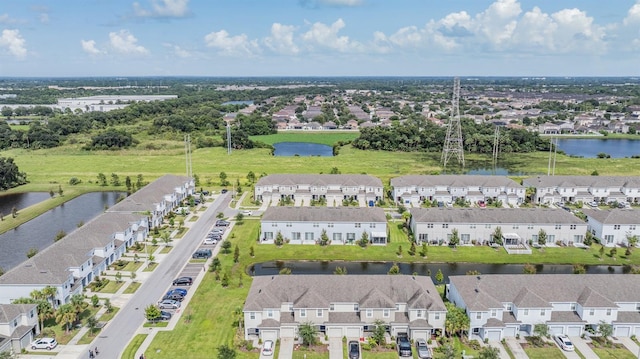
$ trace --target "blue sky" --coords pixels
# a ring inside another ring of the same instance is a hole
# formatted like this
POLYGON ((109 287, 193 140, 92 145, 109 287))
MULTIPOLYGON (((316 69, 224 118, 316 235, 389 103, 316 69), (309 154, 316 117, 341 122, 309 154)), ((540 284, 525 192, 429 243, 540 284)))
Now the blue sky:
POLYGON ((0 0, 0 76, 359 76, 640 76, 640 0, 283 0, 0 0))

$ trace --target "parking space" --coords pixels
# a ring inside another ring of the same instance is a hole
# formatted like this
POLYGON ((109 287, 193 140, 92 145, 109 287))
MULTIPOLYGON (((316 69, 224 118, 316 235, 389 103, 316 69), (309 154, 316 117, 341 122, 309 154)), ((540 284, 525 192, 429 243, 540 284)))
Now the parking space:
POLYGON ((294 339, 292 338, 281 338, 280 341, 280 345, 278 359, 290 359, 293 357, 294 339))
POLYGON ((577 337, 571 336, 573 337, 569 337, 569 338, 572 342, 575 348, 582 353, 582 355, 586 358, 598 358, 598 357, 595 352, 591 349, 585 340, 579 337, 577 337))
POLYGON ((328 346, 329 352, 329 359, 342 359, 343 357, 343 349, 342 345, 343 345, 341 337, 330 337, 328 346))

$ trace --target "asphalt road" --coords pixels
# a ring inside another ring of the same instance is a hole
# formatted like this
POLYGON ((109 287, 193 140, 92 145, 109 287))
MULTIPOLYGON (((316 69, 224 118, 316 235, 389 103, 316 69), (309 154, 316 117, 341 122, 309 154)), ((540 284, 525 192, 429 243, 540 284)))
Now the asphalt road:
POLYGON ((216 220, 216 214, 227 209, 232 197, 227 193, 219 196, 204 212, 200 212, 198 221, 194 223, 186 234, 175 246, 130 299, 90 346, 91 348, 98 347, 100 353, 99 358, 119 358, 127 345, 144 321, 144 308, 160 299, 171 285, 173 280, 177 277, 216 220))

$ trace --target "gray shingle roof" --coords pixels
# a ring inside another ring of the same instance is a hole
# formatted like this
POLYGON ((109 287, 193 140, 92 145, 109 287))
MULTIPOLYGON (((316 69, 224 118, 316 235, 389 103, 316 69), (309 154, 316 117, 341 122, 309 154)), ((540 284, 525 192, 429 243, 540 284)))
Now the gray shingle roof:
POLYGON ((640 177, 636 176, 537 176, 535 177, 525 178, 523 181, 523 185, 537 187, 557 187, 559 186, 566 187, 640 187, 640 177))
POLYGON ((317 303, 305 303, 307 308, 327 308, 329 303, 361 303, 374 287, 387 296, 395 303, 406 303, 419 292, 423 293, 432 301, 428 307, 432 310, 445 310, 444 304, 430 278, 422 276, 388 275, 345 275, 341 276, 331 275, 278 275, 276 276, 258 276, 254 278, 244 306, 244 311, 257 311, 267 308, 280 308, 283 303, 293 303, 311 288, 313 288, 314 293, 321 297, 317 303))
POLYGON ((175 189, 191 181, 191 178, 184 176, 170 175, 166 175, 147 185, 141 190, 137 191, 108 209, 108 212, 140 212, 151 211, 155 209, 155 204, 161 203, 166 195, 175 193, 175 189))
POLYGON ((590 209, 586 208, 581 210, 587 216, 592 218, 598 222, 605 224, 640 224, 640 211, 632 209, 616 209, 602 210, 590 209))
MULTIPOLYGON (((615 274, 586 274, 582 275, 564 274, 538 274, 534 275, 491 275, 469 276, 449 276, 450 282, 461 295, 465 303, 471 303, 478 298, 493 302, 504 303, 512 303, 525 288, 548 303, 559 302, 578 302, 581 295, 585 295, 585 290, 589 288, 604 297, 606 301, 612 304, 616 302, 625 302, 629 303, 640 302, 640 276, 615 274), (478 293, 483 293, 482 297, 478 297, 478 293)), ((592 304, 599 306, 604 303, 594 300, 593 304, 586 300, 586 304, 592 304)))
POLYGON ((347 222, 351 223, 356 222, 381 222, 386 223, 387 219, 383 209, 378 207, 369 208, 351 207, 268 207, 262 217, 262 221, 314 222, 347 222))
POLYGON ((524 308, 537 308, 552 307, 551 304, 543 299, 535 293, 531 291, 527 288, 522 288, 519 294, 514 298, 513 302, 516 306, 524 308))
POLYGON ((577 303, 581 304, 583 307, 587 307, 591 308, 596 307, 601 307, 610 308, 616 306, 615 303, 593 289, 591 287, 587 286, 580 295, 577 300, 577 303))
POLYGON ((555 224, 584 224, 586 223, 567 211, 560 209, 536 208, 437 208, 412 208, 409 210, 412 216, 417 223, 477 223, 484 224, 488 223, 515 224, 528 224, 532 223, 555 224))
POLYGON ((587 322, 580 317, 577 312, 573 311, 551 311, 551 317, 549 322, 558 323, 585 323, 587 322))
POLYGON ((373 176, 360 174, 274 174, 260 178, 255 186, 277 185, 284 184, 305 184, 322 186, 335 185, 347 185, 351 186, 358 185, 383 187, 382 182, 379 178, 373 176))
POLYGON ((426 187, 442 186, 445 185, 455 187, 466 187, 475 186, 495 188, 497 187, 520 188, 524 187, 506 176, 471 175, 408 175, 392 178, 390 182, 392 187, 405 187, 409 186, 426 187))
POLYGON ((35 304, 0 304, 0 324, 4 323, 8 323, 18 317, 22 313, 26 313, 38 306, 35 304))

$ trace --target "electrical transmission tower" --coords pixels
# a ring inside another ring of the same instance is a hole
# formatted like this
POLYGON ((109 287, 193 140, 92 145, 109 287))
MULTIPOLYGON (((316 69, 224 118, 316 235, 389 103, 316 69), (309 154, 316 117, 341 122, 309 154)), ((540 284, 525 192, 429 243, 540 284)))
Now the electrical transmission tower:
POLYGON ((493 154, 493 163, 494 167, 497 163, 500 149, 500 126, 496 126, 494 132, 493 154))
POLYGON ((193 177, 192 163, 191 152, 191 139, 189 133, 184 136, 185 149, 186 169, 186 176, 189 177, 193 177))
POLYGON ((442 155, 442 162, 445 169, 450 159, 455 155, 459 164, 464 168, 464 156, 462 132, 461 128, 459 104, 460 94, 460 80, 457 76, 454 80, 453 96, 452 101, 451 113, 448 124, 442 155))

